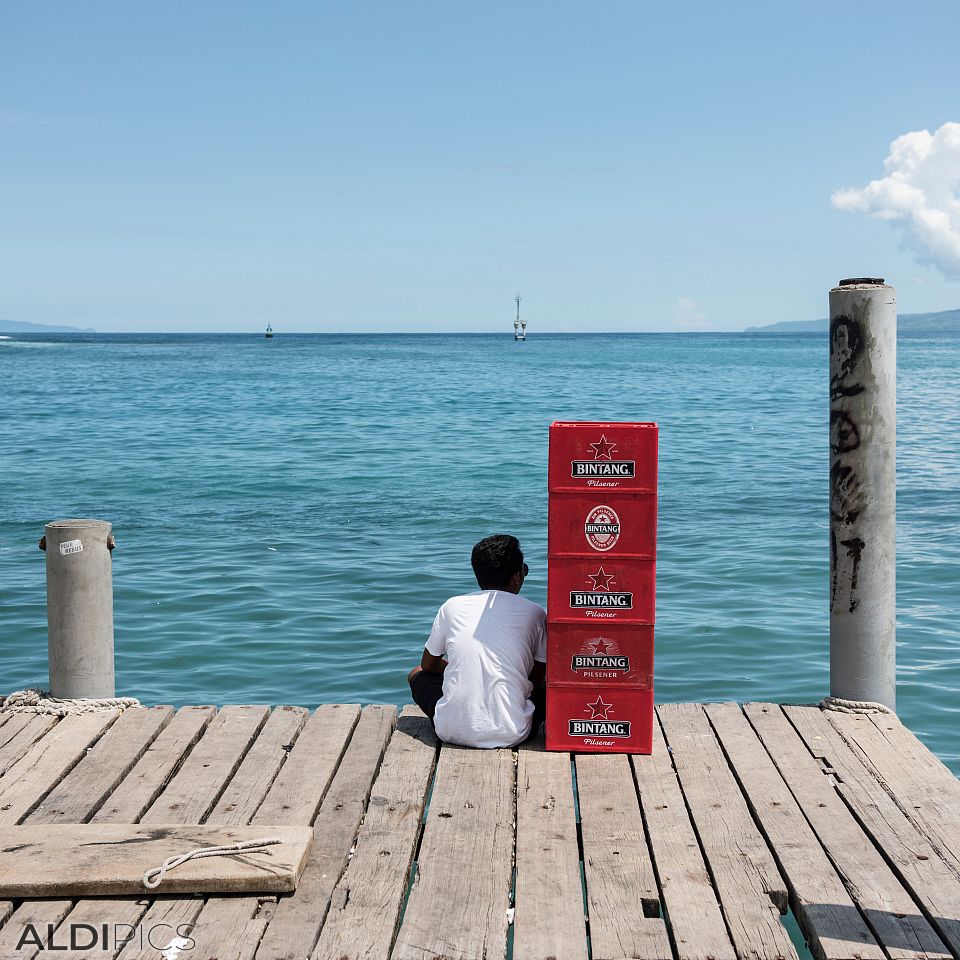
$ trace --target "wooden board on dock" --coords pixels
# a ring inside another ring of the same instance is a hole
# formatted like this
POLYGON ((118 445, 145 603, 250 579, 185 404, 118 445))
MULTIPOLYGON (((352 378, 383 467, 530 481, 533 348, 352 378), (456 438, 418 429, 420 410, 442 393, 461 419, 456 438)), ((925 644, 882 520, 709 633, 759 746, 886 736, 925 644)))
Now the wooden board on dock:
MULTIPOLYGON (((162 960, 173 951, 193 960, 431 960, 435 957, 556 960, 792 960, 801 944, 782 910, 792 911, 817 960, 946 960, 960 953, 960 783, 895 717, 860 717, 776 704, 659 706, 652 755, 625 757, 544 753, 539 739, 514 750, 472 750, 439 744, 419 710, 377 706, 325 705, 312 714, 298 707, 158 707, 63 718, 0 714, 0 830, 111 829, 242 829, 264 835, 279 826, 299 826, 315 839, 296 891, 271 895, 156 894, 0 899, 0 957, 121 960, 162 960), (82 946, 89 928, 124 933, 93 951, 82 946)), ((33 860, 28 869, 0 864, 0 876, 22 881, 37 874, 33 860)))
POLYGON ((669 920, 674 956, 679 960, 735 960, 736 956, 701 848, 659 724, 654 722, 653 746, 651 755, 630 757, 637 785, 661 892, 661 906, 669 920))
POLYGON ((393 956, 400 960, 421 960, 425 957, 443 957, 452 960, 473 960, 505 956, 509 924, 510 896, 514 850, 515 788, 515 765, 510 749, 478 750, 447 745, 441 752, 416 873, 393 956), (437 916, 438 905, 442 905, 442 918, 437 916))
POLYGON ((518 750, 516 823, 517 824, 514 951, 516 956, 552 956, 560 960, 587 960, 584 907, 577 842, 576 810, 571 763, 566 753, 545 753, 542 737, 518 750))
POLYGON ((646 840, 641 811, 628 755, 576 755, 576 779, 580 813, 584 868, 593 956, 641 958, 645 960, 663 960, 672 956, 650 852, 646 840))
POLYGON ((422 815, 439 745, 429 720, 416 707, 407 707, 400 716, 372 789, 366 813, 356 841, 353 856, 333 892, 327 917, 312 960, 354 960, 358 958, 388 958, 408 887, 409 873, 420 832, 422 815))
POLYGON ((294 890, 313 839, 310 827, 177 825, 60 824, 34 824, 0 828, 0 895, 19 898, 137 894, 157 895, 175 893, 282 893, 294 890), (268 839, 281 841, 262 848, 191 859, 168 871, 155 891, 145 887, 143 875, 169 860, 199 849, 248 843, 268 839))

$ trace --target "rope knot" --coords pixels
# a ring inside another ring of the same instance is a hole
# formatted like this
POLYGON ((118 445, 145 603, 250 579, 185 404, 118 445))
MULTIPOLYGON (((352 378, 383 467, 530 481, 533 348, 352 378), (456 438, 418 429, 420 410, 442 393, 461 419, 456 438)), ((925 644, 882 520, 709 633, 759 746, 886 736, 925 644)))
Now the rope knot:
POLYGON ((838 697, 828 696, 821 700, 819 706, 823 709, 852 714, 866 714, 877 713, 895 715, 895 711, 884 704, 872 701, 850 700, 838 697))
POLYGON ((0 710, 61 716, 76 713, 87 713, 117 709, 123 710, 129 707, 140 705, 140 700, 131 697, 107 698, 61 698, 52 696, 51 692, 36 688, 31 688, 13 692, 5 697, 0 697, 0 710))
POLYGON ((152 890, 159 886, 163 881, 167 873, 191 859, 199 859, 216 856, 226 856, 242 853, 253 852, 269 846, 281 844, 281 838, 266 838, 258 840, 239 842, 235 844, 198 848, 179 856, 170 857, 159 866, 145 872, 143 878, 144 887, 152 890))

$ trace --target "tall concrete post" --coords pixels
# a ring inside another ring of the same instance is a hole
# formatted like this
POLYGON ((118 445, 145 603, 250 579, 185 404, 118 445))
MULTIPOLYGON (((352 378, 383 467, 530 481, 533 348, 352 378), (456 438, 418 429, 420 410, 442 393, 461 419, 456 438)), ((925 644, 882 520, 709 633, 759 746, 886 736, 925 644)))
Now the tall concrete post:
POLYGON ((843 279, 830 293, 830 696, 851 700, 879 702, 895 710, 896 703, 895 609, 896 407, 896 291, 881 279, 843 279))
POLYGON ((53 696, 64 698, 111 698, 115 697, 112 568, 109 544, 112 548, 111 524, 105 521, 81 519, 67 519, 46 524, 44 540, 46 559, 49 671, 50 689, 53 696))

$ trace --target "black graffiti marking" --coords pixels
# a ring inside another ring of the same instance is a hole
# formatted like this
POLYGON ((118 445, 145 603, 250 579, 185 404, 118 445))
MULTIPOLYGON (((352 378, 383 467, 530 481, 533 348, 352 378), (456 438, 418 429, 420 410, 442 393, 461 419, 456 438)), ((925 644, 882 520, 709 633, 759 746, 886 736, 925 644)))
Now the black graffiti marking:
POLYGON ((861 440, 859 429, 847 413, 840 411, 832 411, 830 415, 830 441, 831 451, 835 454, 847 453, 856 450, 860 445, 861 440))
MULTIPOLYGON (((830 385, 830 402, 864 393, 865 389, 855 376, 865 349, 864 331, 860 323, 847 315, 839 315, 831 320, 830 329, 831 378, 830 385)), ((865 508, 865 495, 860 479, 852 467, 837 461, 832 465, 830 473, 830 520, 849 526, 855 524, 865 508)), ((830 605, 832 611, 837 602, 840 587, 839 574, 839 547, 845 548, 847 557, 852 563, 849 592, 849 612, 853 613, 859 606, 858 589, 859 569, 864 543, 860 537, 854 536, 838 541, 837 533, 831 529, 830 543, 832 572, 830 605)), ((856 450, 861 444, 860 429, 846 411, 830 411, 830 440, 831 452, 835 457, 856 450)))
POLYGON ((835 606, 838 583, 838 568, 837 563, 838 557, 836 533, 831 528, 830 535, 831 575, 830 604, 830 611, 833 612, 835 606))
POLYGON ((843 383, 841 377, 831 377, 830 396, 831 401, 846 397, 852 397, 863 393, 865 389, 863 385, 858 383, 848 385, 843 383))
POLYGON ((862 553, 866 543, 859 537, 855 537, 850 539, 840 541, 841 545, 847 548, 847 554, 853 563, 850 588, 850 598, 849 613, 855 612, 859 605, 859 599, 856 595, 858 587, 858 574, 862 553))
POLYGON ((856 522, 865 507, 865 498, 861 483, 857 475, 851 467, 838 462, 831 467, 830 476, 830 488, 831 492, 830 505, 831 519, 850 525, 856 522))
POLYGON ((840 315, 831 320, 830 328, 831 342, 831 367, 837 371, 830 379, 830 394, 831 400, 858 395, 865 390, 862 384, 847 382, 857 366, 864 347, 864 338, 861 325, 848 316, 840 315))
MULTIPOLYGON (((849 602, 849 613, 854 613, 859 607, 859 599, 857 595, 859 569, 865 544, 861 537, 853 537, 846 540, 840 540, 840 545, 846 548, 847 557, 852 561, 852 572, 850 581, 849 602)), ((838 547, 836 533, 831 530, 830 539, 831 563, 831 584, 830 607, 832 613, 835 608, 839 584, 838 553, 838 547)))

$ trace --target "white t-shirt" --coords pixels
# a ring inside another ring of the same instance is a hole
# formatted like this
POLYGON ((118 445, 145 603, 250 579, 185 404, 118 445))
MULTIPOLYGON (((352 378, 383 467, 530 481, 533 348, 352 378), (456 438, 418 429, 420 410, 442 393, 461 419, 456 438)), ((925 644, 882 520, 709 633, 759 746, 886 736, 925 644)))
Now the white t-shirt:
POLYGON ((426 648, 434 656, 445 656, 448 662, 443 674, 443 694, 436 707, 434 722, 437 735, 444 741, 462 745, 487 748, 513 746, 525 740, 531 730, 534 707, 529 698, 533 685, 528 678, 535 660, 546 663, 545 610, 537 604, 510 592, 495 590, 486 590, 450 599, 442 605, 435 619, 426 648))

